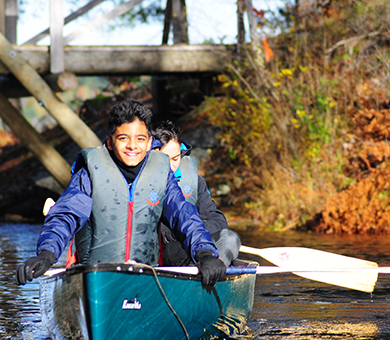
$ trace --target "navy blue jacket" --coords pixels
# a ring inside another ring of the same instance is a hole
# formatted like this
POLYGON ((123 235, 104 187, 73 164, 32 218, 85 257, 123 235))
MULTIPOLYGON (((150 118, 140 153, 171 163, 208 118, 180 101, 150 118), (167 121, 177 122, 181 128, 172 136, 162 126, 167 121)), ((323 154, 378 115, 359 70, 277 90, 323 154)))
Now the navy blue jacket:
MULTIPOLYGON (((37 255, 43 250, 51 251, 55 256, 57 261, 75 233, 81 229, 89 218, 92 210, 92 200, 91 196, 92 190, 90 177, 86 168, 82 167, 72 177, 67 187, 53 207, 52 207, 47 215, 37 242, 37 255)), ((171 227, 183 242, 183 246, 195 262, 195 253, 206 249, 210 250, 218 257, 218 251, 212 241, 210 234, 206 229, 198 214, 196 207, 186 201, 172 171, 170 169, 168 178, 162 218, 165 224, 171 227)), ((152 144, 152 149, 159 146, 159 142, 154 140, 152 144)), ((148 151, 146 157, 150 156, 148 151)))

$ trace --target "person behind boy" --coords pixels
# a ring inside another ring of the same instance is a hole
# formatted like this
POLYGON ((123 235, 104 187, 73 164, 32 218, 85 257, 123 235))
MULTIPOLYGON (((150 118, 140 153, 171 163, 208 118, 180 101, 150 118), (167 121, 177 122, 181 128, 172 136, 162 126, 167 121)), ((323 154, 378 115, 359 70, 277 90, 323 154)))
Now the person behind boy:
MULTIPOLYGON (((192 147, 181 138, 181 132, 179 128, 170 121, 163 121, 152 132, 153 137, 160 141, 162 145, 160 151, 168 155, 170 159, 171 168, 178 181, 186 200, 196 206, 200 216, 205 224, 206 228, 210 233, 213 241, 218 249, 220 257, 226 266, 230 265, 232 261, 238 257, 241 241, 239 235, 228 228, 227 221, 224 215, 217 207, 214 201, 212 200, 204 178, 198 175, 198 171, 196 160, 190 156, 192 147)), ((187 265, 191 263, 191 259, 186 252, 172 230, 163 224, 162 231, 164 238, 163 265, 172 266, 187 265)))
POLYGON ((79 263, 124 262, 131 260, 156 266, 159 259, 159 238, 158 225, 160 218, 178 234, 186 251, 197 264, 202 275, 202 285, 213 285, 219 280, 224 278, 226 267, 218 257, 218 251, 198 214, 197 209, 186 201, 169 166, 169 158, 160 152, 153 150, 154 139, 149 133, 152 113, 145 105, 136 101, 125 101, 113 106, 109 114, 108 125, 108 135, 103 146, 95 147, 82 150, 74 166, 74 173, 68 186, 46 217, 37 242, 37 256, 31 258, 17 268, 16 275, 16 284, 23 284, 43 274, 58 259, 74 234, 79 263), (89 218, 91 223, 86 223, 89 218))

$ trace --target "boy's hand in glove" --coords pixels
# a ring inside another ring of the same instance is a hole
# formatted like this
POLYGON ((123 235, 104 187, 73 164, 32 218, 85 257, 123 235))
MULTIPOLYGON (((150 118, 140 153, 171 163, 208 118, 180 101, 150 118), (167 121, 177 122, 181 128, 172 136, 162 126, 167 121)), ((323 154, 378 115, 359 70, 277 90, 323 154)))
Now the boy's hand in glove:
POLYGON ((18 266, 16 273, 16 281, 15 279, 16 284, 21 285, 26 284, 26 281, 32 281, 33 279, 42 275, 46 272, 55 261, 55 255, 51 252, 47 250, 43 250, 38 256, 30 258, 23 264, 18 266))
POLYGON ((223 262, 214 255, 212 251, 208 250, 201 250, 196 254, 195 258, 201 274, 202 274, 202 284, 205 286, 214 286, 218 280, 222 280, 225 276, 226 267, 223 262))

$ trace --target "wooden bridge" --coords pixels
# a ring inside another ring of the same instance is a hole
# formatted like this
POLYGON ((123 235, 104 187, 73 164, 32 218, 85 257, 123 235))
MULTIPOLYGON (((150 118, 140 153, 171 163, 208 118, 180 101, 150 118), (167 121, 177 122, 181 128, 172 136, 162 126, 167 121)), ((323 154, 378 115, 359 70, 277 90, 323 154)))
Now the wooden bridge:
POLYGON ((97 146, 102 143, 90 128, 65 104, 58 99, 55 92, 69 90, 77 86, 77 76, 88 75, 147 75, 213 73, 222 72, 231 61, 235 59, 245 43, 245 33, 243 17, 245 11, 248 15, 253 46, 259 46, 259 38, 256 32, 257 22, 252 10, 252 0, 239 0, 237 4, 238 40, 236 45, 188 45, 188 39, 185 0, 167 0, 161 46, 68 46, 71 41, 101 26, 110 20, 132 10, 143 0, 133 0, 125 2, 110 11, 80 27, 67 36, 63 36, 63 26, 86 13, 105 0, 91 0, 84 6, 64 18, 62 0, 50 0, 50 27, 21 45, 16 44, 17 21, 18 15, 17 0, 0 0, 0 117, 4 122, 33 153, 60 184, 65 188, 70 178, 69 166, 59 153, 26 121, 21 113, 10 102, 7 97, 32 95, 49 112, 76 143, 82 148, 97 146), (35 45, 41 40, 50 34, 50 46, 35 45), (172 27, 173 45, 168 45, 168 37, 172 27))

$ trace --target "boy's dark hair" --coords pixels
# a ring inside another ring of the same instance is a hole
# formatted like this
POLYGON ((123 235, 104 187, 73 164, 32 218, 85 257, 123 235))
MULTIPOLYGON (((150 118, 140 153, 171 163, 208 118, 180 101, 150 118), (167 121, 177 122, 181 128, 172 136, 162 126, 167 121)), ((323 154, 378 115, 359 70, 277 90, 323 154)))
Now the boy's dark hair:
POLYGON ((118 127, 125 123, 130 123, 137 119, 145 123, 149 135, 151 135, 151 129, 152 113, 150 109, 141 102, 134 100, 130 100, 128 101, 124 101, 114 105, 111 109, 109 113, 108 124, 108 135, 111 139, 117 128, 118 127))
POLYGON ((157 139, 161 142, 163 148, 168 142, 172 140, 178 142, 180 145, 182 142, 181 135, 181 131, 179 127, 178 127, 170 121, 168 120, 160 123, 153 129, 152 133, 153 137, 157 139))

